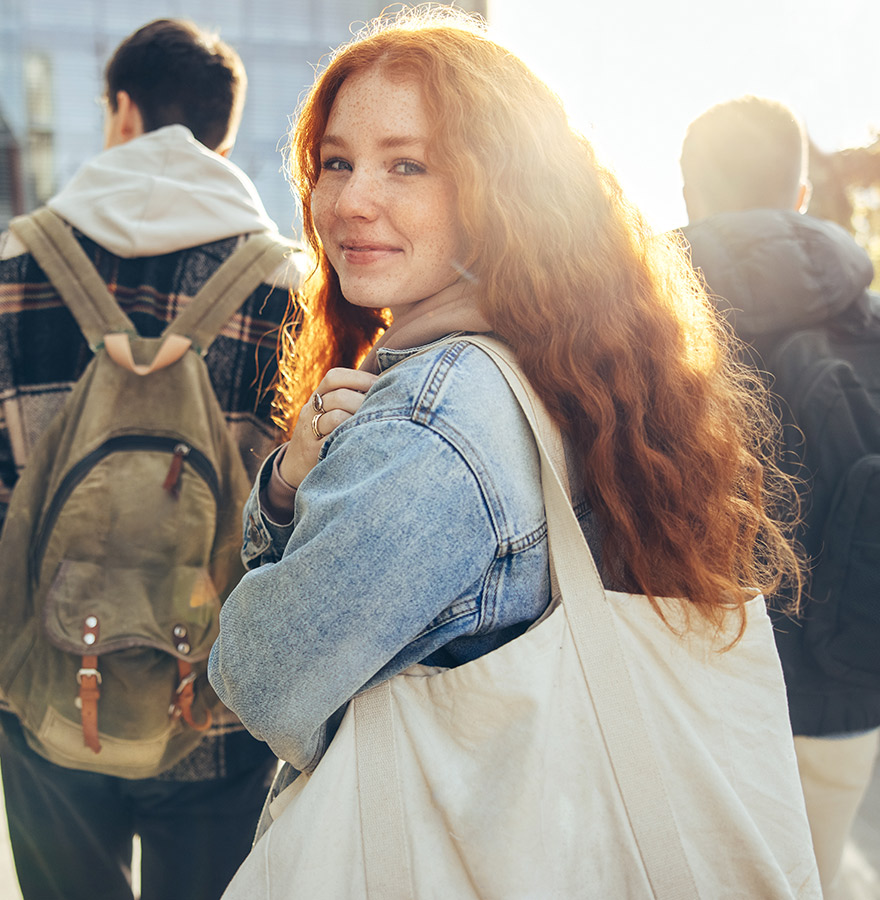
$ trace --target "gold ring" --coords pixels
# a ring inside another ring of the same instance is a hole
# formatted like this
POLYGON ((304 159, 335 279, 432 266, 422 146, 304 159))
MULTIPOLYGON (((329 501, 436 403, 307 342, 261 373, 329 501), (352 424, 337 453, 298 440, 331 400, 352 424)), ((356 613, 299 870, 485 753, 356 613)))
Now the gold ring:
POLYGON ((319 430, 318 425, 319 420, 323 414, 323 412, 319 412, 313 417, 311 425, 313 432, 315 436, 318 440, 322 440, 328 436, 324 434, 319 430))
POLYGON ((319 413, 324 411, 324 405, 322 396, 316 391, 313 396, 312 401, 312 405, 315 411, 319 412, 319 413))

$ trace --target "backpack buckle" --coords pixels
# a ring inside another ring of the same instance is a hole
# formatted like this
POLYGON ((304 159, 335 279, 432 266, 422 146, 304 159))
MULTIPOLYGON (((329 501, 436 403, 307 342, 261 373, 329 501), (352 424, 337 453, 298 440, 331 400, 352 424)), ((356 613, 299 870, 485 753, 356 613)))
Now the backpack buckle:
POLYGON ((187 725, 197 731, 203 731, 208 729, 212 722, 212 716, 210 710, 206 710, 205 720, 197 724, 192 718, 192 707, 194 700, 194 683, 198 675, 187 661, 178 658, 178 667, 179 681, 169 708, 169 714, 173 719, 182 718, 187 725))
POLYGON ((185 690, 187 686, 195 682, 198 674, 194 671, 189 672, 191 673, 185 675, 180 681, 177 687, 176 694, 180 694, 185 690))
POLYGON ((98 685, 102 684, 102 674, 95 668, 80 668, 76 675, 77 681, 81 686, 84 677, 96 677, 98 685))

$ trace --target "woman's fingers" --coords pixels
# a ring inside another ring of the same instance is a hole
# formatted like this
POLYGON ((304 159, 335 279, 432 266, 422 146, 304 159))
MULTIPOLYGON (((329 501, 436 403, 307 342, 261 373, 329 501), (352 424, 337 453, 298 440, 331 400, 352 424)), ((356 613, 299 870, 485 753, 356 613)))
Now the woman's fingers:
MULTIPOLYGON (((349 389, 344 388, 326 392, 318 395, 322 398, 323 409, 320 411, 329 412, 333 410, 340 410, 345 412, 349 415, 354 414, 360 407, 364 399, 364 393, 349 389)), ((312 409, 317 409, 313 405, 312 409)))
POLYGON ((334 430, 346 421, 356 410, 350 412, 344 409, 325 409, 323 412, 314 414, 312 420, 312 428, 318 432, 314 437, 322 441, 334 430))
POLYGON ((324 376, 311 400, 310 408, 313 412, 311 426, 316 438, 321 440, 360 408, 366 392, 377 379, 376 375, 358 370, 333 368, 324 376))
POLYGON ((292 487, 297 487, 317 462, 323 442, 330 434, 360 408, 366 392, 376 380, 378 376, 356 370, 337 368, 327 372, 309 401, 302 407, 291 435, 288 447, 280 462, 280 474, 292 487))
POLYGON ((315 439, 322 441, 336 428, 353 415, 360 407, 365 396, 357 391, 343 390, 338 390, 321 395, 322 402, 320 411, 314 403, 303 410, 302 416, 307 414, 311 415, 310 426, 315 439))
POLYGON ((317 390, 322 396, 326 393, 339 389, 347 389, 364 394, 374 384, 378 377, 366 371, 342 368, 333 368, 328 371, 318 385, 317 390))

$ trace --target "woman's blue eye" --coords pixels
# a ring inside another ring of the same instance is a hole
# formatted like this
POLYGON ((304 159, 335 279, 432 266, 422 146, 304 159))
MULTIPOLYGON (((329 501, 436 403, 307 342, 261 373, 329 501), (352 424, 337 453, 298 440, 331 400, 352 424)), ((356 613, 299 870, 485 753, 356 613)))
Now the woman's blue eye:
POLYGON ((340 171, 350 169, 350 165, 344 160, 337 158, 331 158, 321 163, 322 169, 332 171, 340 171))
POLYGON ((395 164, 394 169, 398 174, 409 175, 414 175, 423 173, 425 169, 423 166, 416 162, 411 160, 402 160, 395 164))

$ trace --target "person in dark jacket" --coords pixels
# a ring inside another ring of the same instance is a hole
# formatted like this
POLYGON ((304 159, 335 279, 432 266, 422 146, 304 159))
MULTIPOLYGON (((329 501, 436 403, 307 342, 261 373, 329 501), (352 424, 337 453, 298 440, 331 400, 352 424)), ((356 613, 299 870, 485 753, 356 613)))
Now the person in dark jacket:
MULTIPOLYGON (((877 298, 867 290, 874 274, 869 258, 846 231, 836 224, 803 214, 808 197, 806 177, 807 141, 803 126, 791 110, 777 102, 751 95, 716 105, 692 122, 683 141, 681 164, 689 223, 682 231, 690 247, 692 262, 731 321, 738 336, 750 346, 751 360, 764 369, 773 347, 790 334, 805 328, 844 329, 854 320, 880 334, 877 298)), ((843 848, 873 771, 880 732, 880 683, 873 689, 837 679, 821 669, 804 639, 803 620, 810 615, 809 584, 801 620, 775 612, 775 632, 787 688, 792 729, 820 874, 826 897, 834 898, 843 848)), ((807 513, 801 539, 814 561, 822 551, 820 523, 807 513)))
MULTIPOLYGON (((213 35, 181 20, 157 20, 139 29, 119 46, 107 66, 105 150, 86 163, 48 205, 65 220, 142 337, 157 337, 232 252, 253 233, 278 234, 248 177, 226 158, 234 142, 244 98, 245 74, 237 53, 213 35)), ((156 900, 217 900, 250 847, 260 810, 278 761, 265 744, 251 737, 233 714, 218 715, 196 750, 155 778, 129 779, 54 765, 28 746, 18 719, 6 710, 0 742, 4 794, 15 863, 24 900, 76 900, 132 897, 131 874, 133 834, 141 838, 141 897, 156 900)), ((10 231, 0 236, 0 523, 19 474, 27 465, 32 449, 93 355, 72 316, 31 255, 10 231)), ((267 388, 274 379, 277 333, 289 301, 287 264, 248 298, 211 345, 205 359, 211 383, 250 474, 278 441, 267 388)))

